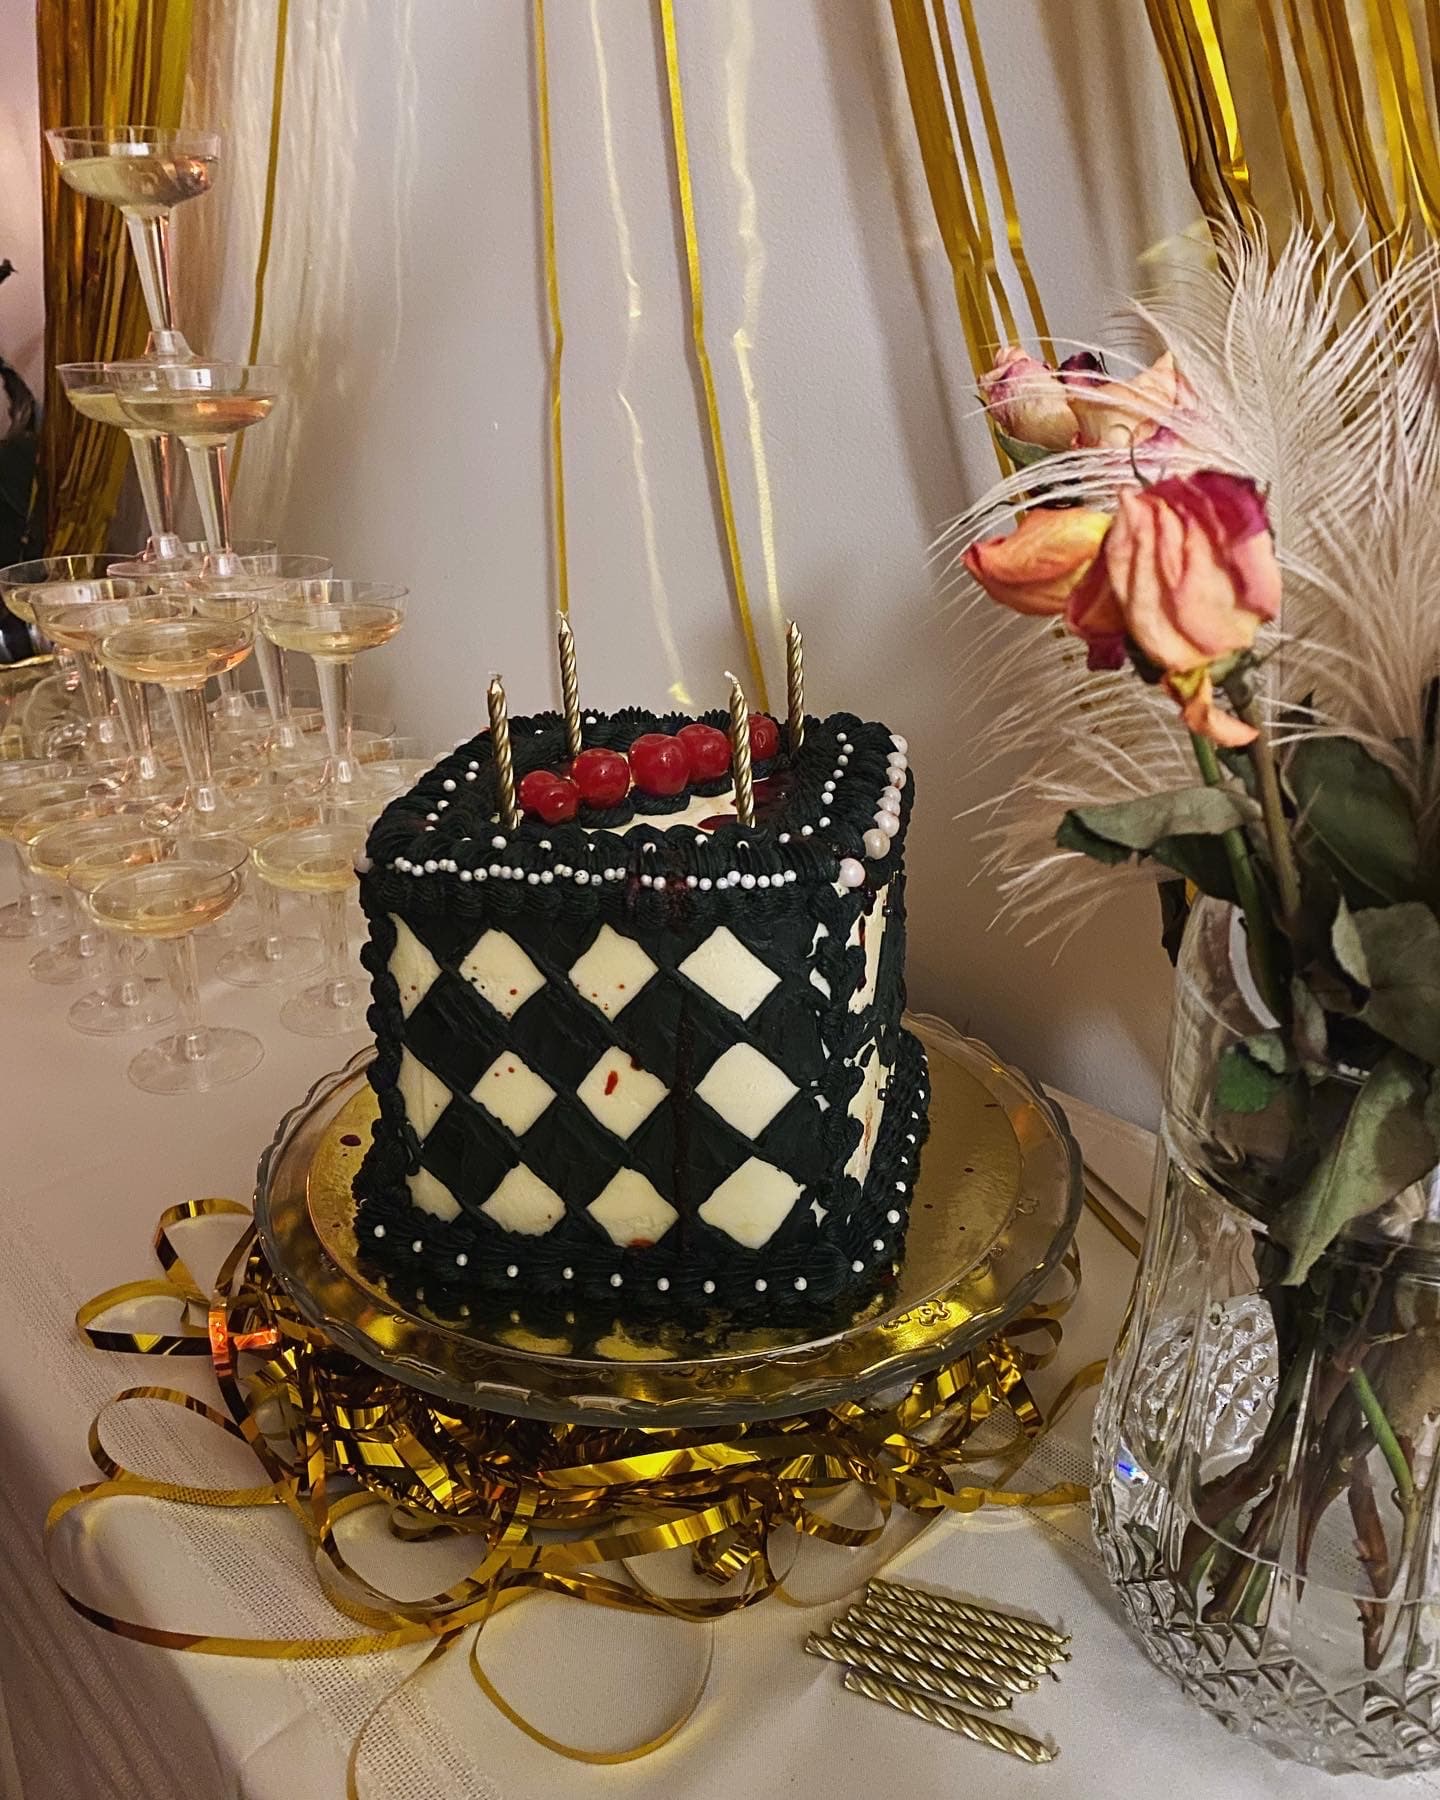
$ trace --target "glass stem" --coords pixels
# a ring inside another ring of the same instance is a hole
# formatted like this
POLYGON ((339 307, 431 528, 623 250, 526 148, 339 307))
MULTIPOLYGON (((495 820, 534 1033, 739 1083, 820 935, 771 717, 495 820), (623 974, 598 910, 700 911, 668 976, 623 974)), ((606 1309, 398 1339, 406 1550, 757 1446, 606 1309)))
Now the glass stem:
POLYGON ((91 656, 77 653, 76 661, 83 704, 97 742, 103 745, 113 744, 115 740, 114 723, 110 713, 109 694, 104 672, 91 656))
POLYGON ((158 333, 173 331, 173 313, 169 249, 169 212, 153 216, 145 216, 126 210, 125 218, 152 330, 158 333))
POLYGON ((183 543, 174 531, 172 473, 169 451, 171 440, 164 434, 129 429, 128 436, 146 513, 151 549, 155 556, 169 558, 181 555, 183 543))
POLYGON ((115 694, 128 747, 136 763, 136 768, 143 784, 154 784, 160 775, 160 763, 153 746, 153 731, 147 690, 144 684, 120 677, 112 671, 110 678, 115 694))
POLYGON ((166 689, 195 808, 202 812, 215 812, 219 806, 218 793, 214 783, 209 723, 202 688, 166 689))
POLYGON ((122 1006, 137 1006, 144 998, 144 983, 137 975, 138 959, 130 953, 131 947, 118 931, 107 931, 102 933, 105 967, 107 996, 122 1006))
POLYGON ((354 784, 358 772, 353 756, 352 729, 353 714, 352 659, 314 658, 326 732, 336 783, 340 785, 354 784))
POLYGON ((224 552, 230 549, 229 489, 224 444, 187 444, 186 452, 201 513, 203 530, 207 548, 212 552, 224 552))
POLYGON ((352 1004, 354 995, 350 969, 347 917, 347 891, 325 892, 321 897, 323 939, 325 954, 323 984, 327 1003, 336 1007, 347 1007, 352 1004))
POLYGON ((44 886, 31 870, 24 856, 12 841, 10 847, 16 866, 18 893, 16 905, 19 913, 43 927, 50 910, 50 898, 44 886))
POLYGON ((95 926, 88 913, 81 907, 78 897, 72 889, 62 887, 60 890, 69 928, 69 935, 73 936, 76 954, 83 959, 94 959, 102 956, 104 934, 95 926))
POLYGON ((203 1023, 200 1006, 198 963, 192 934, 164 941, 164 949, 178 1011, 178 1040, 181 1056, 188 1061, 201 1061, 207 1056, 209 1048, 208 1033, 203 1023))
POLYGON ((254 657, 257 665, 271 718, 276 727, 276 740, 286 747, 293 747, 294 729, 288 731, 290 710, 283 651, 258 632, 254 641, 254 657))
POLYGON ((250 885, 256 901, 258 920, 257 940, 266 959, 272 961, 279 960, 284 953, 285 941, 282 931, 279 893, 268 881, 255 879, 252 874, 250 885))

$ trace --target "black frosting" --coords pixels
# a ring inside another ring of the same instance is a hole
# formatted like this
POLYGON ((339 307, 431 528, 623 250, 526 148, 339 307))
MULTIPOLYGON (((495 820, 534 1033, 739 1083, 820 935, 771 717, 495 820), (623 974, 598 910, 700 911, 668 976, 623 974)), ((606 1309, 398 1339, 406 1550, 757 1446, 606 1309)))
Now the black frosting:
MULTIPOLYGON (((899 1024, 904 1002, 904 841, 913 788, 901 791, 900 829, 884 857, 866 859, 865 845, 894 748, 886 728, 844 715, 808 721, 802 752, 759 771, 758 825, 637 824, 628 832, 526 821, 513 833, 497 826, 488 733, 458 748, 376 821, 361 882, 378 1053, 370 1072, 381 1110, 358 1182, 360 1254, 374 1268, 440 1296, 491 1293, 607 1302, 631 1315, 689 1316, 708 1306, 753 1318, 810 1317, 860 1303, 899 1264, 926 1110, 923 1054, 899 1024), (735 1129, 694 1094, 712 1063, 735 1043, 748 1043, 782 1069, 798 1091, 753 1140, 735 1129), (803 1192, 763 1247, 749 1250, 698 1215, 706 1195, 753 1154, 784 1171, 803 1192), (617 1049, 665 1083, 669 1097, 624 1141, 596 1121, 573 1092, 599 1055, 617 1049), (679 965, 722 924, 780 979, 745 1020, 688 980, 679 965), (613 1018, 590 1003, 568 976, 604 925, 639 943, 658 971, 613 1018), (584 1208, 624 1168, 640 1171, 679 1215, 655 1245, 617 1246, 584 1208), (508 1020, 456 971, 478 936, 503 929, 545 979, 508 1020), (468 1093, 501 1052, 515 1052, 556 1091, 540 1122, 519 1140, 468 1093), (479 1209, 498 1181, 522 1160, 564 1200, 566 1215, 541 1235, 511 1233, 479 1209), (865 1186, 842 1172, 862 1129, 848 1111, 872 1045, 886 1075, 884 1111, 865 1186), (404 1048, 443 1079, 454 1097, 421 1143, 395 1085, 404 1048), (407 1019, 390 966, 398 918, 430 952, 441 973, 407 1019), (446 1185, 462 1209, 447 1223, 413 1206, 405 1177, 423 1166, 446 1185), (864 930, 875 928, 882 890, 886 926, 872 1002, 850 1010, 865 973, 864 930), (862 862, 863 886, 836 888, 841 857, 862 862), (860 919, 861 946, 847 942, 860 919)), ((517 775, 564 761, 563 722, 552 713, 511 722, 517 775)), ((633 711, 586 721, 585 743, 624 749, 644 731, 678 729, 687 719, 633 711)))

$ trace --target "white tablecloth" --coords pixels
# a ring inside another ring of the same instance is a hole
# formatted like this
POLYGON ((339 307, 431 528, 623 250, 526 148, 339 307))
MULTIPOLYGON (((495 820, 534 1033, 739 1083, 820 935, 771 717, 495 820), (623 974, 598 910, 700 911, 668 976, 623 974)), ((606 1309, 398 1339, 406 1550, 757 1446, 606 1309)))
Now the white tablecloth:
MULTIPOLYGON (((341 1800, 350 1745, 374 1708, 358 1769, 365 1800, 548 1800, 556 1794, 726 1800, 743 1793, 800 1800, 895 1794, 925 1800, 983 1781, 988 1796, 1163 1794, 1166 1800, 1380 1794, 1369 1780, 1328 1780, 1278 1762, 1209 1721, 1148 1663, 1117 1617, 1081 1512, 992 1512, 937 1524, 901 1554, 897 1572, 1063 1620, 1075 1639, 1063 1681, 1021 1701, 1015 1723, 1059 1744, 1059 1760, 1037 1771, 844 1693, 836 1669, 801 1655, 800 1642, 839 1607, 801 1613, 774 1600, 716 1627, 711 1687, 693 1724, 654 1757, 614 1769, 565 1764, 515 1731, 476 1689, 457 1653, 381 1704, 419 1659, 416 1651, 342 1662, 246 1663, 173 1653, 124 1642, 85 1625, 60 1601, 41 1558, 40 1525, 54 1495, 93 1476, 85 1436, 95 1411, 123 1385, 159 1382, 205 1389, 203 1364, 105 1356, 84 1346, 71 1322, 77 1304, 102 1288, 149 1272, 149 1237, 161 1206, 197 1194, 249 1196, 256 1158, 281 1114, 359 1040, 304 1041, 278 1029, 275 999, 207 983, 214 1018, 261 1031, 268 1055, 256 1075, 213 1096, 182 1100, 146 1097, 125 1081, 130 1044, 81 1039, 63 1023, 70 992, 35 986, 16 947, 0 944, 0 1059, 5 1127, 0 1202, 0 1288, 7 1352, 0 1383, 0 1795, 17 1800, 341 1800)), ((223 1514, 129 1500, 109 1504, 76 1538, 81 1570, 116 1609, 168 1627, 259 1634, 335 1630, 335 1615, 317 1601, 302 1539, 278 1509, 223 1514)), ((539 1726, 595 1748, 619 1748, 659 1727, 695 1683, 706 1631, 544 1597, 497 1618, 486 1632, 486 1667, 539 1726)), ((1047 1388, 1110 1346, 1134 1265, 1088 1216, 1080 1229, 1085 1282, 1047 1388)), ((214 1471, 214 1431, 153 1407, 142 1422, 119 1421, 110 1441, 120 1458, 143 1472, 214 1471)), ((1145 1135, 1077 1105, 1072 1116, 1090 1159, 1114 1185, 1143 1205, 1150 1152, 1145 1135)), ((810 1544, 793 1586, 808 1596, 841 1595, 874 1559, 810 1544)), ((1085 1406, 1044 1449, 1047 1477, 1085 1478, 1085 1406)), ((1432 1794, 1440 1783, 1415 1777, 1389 1790, 1432 1794)), ((228 1470, 237 1483, 255 1478, 242 1450, 228 1470)))

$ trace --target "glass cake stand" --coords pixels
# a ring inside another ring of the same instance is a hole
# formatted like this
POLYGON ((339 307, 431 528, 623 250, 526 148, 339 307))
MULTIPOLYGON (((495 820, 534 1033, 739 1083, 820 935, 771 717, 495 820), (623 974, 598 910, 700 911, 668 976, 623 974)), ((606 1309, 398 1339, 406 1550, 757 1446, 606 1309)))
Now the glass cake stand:
POLYGON ((549 1421, 647 1428, 712 1426, 799 1414, 899 1386, 983 1343, 1035 1298, 1059 1264, 1074 1233, 1083 1200, 1079 1151, 1061 1109, 984 1046, 933 1020, 912 1016, 906 1021, 928 1050, 931 1082, 930 1130, 914 1192, 905 1258, 898 1278, 862 1312, 820 1327, 728 1327, 720 1317, 693 1328, 619 1321, 608 1312, 558 1314, 548 1302, 527 1321, 524 1300, 471 1301, 469 1317, 430 1309, 417 1294, 402 1295, 357 1265, 352 1181, 368 1145, 377 1102, 364 1076, 369 1048, 327 1077, 284 1119, 259 1165, 254 1214, 269 1263, 304 1317, 343 1350, 401 1381, 463 1405, 549 1421))

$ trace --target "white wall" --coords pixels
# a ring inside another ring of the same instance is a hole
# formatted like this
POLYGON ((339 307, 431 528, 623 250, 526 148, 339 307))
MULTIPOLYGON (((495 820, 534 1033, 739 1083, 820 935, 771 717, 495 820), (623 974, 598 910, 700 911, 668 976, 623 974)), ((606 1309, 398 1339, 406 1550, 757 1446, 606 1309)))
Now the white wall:
MULTIPOLYGON (((1143 1119, 1153 1115, 1167 991, 1153 902, 1125 897, 1059 959, 987 930, 995 896, 974 871, 968 808, 986 791, 968 772, 993 699, 966 688, 964 634, 939 615, 926 551, 938 528, 995 474, 899 78, 886 0, 680 0, 677 6, 713 355, 749 578, 774 683, 784 689, 777 620, 791 611, 805 624, 812 706, 855 708, 908 734, 922 795, 911 850, 911 998, 973 1029, 1042 1076, 1143 1119), (751 403, 736 339, 750 347, 751 403)), ((291 370, 295 399, 247 448, 238 511, 242 526, 332 554, 349 574, 407 579, 414 593, 406 632, 362 671, 362 690, 444 745, 481 723, 486 673, 502 668, 515 711, 553 703, 544 318, 533 149, 528 5, 519 0, 293 0, 277 233, 263 353, 291 370)), ((548 8, 557 182, 572 600, 587 701, 663 703, 673 689, 715 705, 740 654, 711 501, 678 254, 657 47, 650 0, 552 0, 548 8)), ((1190 222, 1192 207, 1141 0, 981 0, 978 8, 1032 258, 1057 333, 1091 338, 1136 276, 1136 254, 1190 222)), ((273 0, 251 0, 210 45, 216 69, 234 61, 229 167, 215 196, 190 210, 182 243, 190 335, 218 351, 244 352, 268 110, 273 0), (220 298, 203 290, 224 255, 220 298)))
POLYGON ((17 0, 8 0, 0 9, 0 260, 11 259, 16 271, 0 288, 0 354, 17 369, 38 397, 42 387, 44 310, 39 182, 40 150, 34 8, 17 0))

